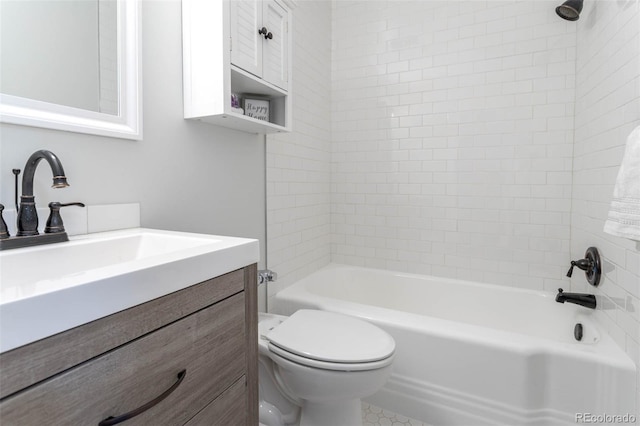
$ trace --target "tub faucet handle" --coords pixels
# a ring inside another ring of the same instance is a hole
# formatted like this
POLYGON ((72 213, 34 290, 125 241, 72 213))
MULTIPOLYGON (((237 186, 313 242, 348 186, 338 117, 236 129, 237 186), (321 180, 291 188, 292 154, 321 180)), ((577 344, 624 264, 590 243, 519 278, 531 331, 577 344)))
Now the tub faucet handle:
POLYGON ((568 271, 566 275, 568 277, 572 277, 573 270, 575 265, 574 266, 574 261, 571 261, 571 265, 569 270, 568 271))
POLYGON ((577 267, 585 272, 586 279, 592 286, 597 286, 599 283, 602 271, 602 267, 598 250, 596 247, 590 247, 586 250, 584 259, 573 261, 571 261, 571 266, 566 275, 567 277, 571 277, 573 272, 574 267, 577 267))
POLYGON ((571 277, 573 272, 574 267, 576 267, 576 266, 580 269, 585 271, 593 267, 593 263, 591 260, 587 259, 581 259, 577 261, 571 261, 571 265, 569 270, 566 275, 567 277, 571 277))

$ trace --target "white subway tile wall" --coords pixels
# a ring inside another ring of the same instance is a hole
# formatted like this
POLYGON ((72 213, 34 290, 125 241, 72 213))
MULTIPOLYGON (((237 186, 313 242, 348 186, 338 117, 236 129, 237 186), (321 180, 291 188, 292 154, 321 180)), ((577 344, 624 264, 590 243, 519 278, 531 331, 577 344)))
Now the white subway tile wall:
POLYGON ((315 271, 330 262, 330 191, 331 127, 330 97, 331 93, 331 1, 297 1, 293 14, 293 25, 289 26, 293 34, 293 131, 288 134, 276 134, 267 136, 267 266, 278 273, 278 280, 268 285, 268 299, 280 289, 315 271))
POLYGON ((333 143, 332 172, 332 260, 341 263, 467 279, 546 291, 569 283, 564 277, 569 262, 572 154, 575 81, 576 25, 557 18, 554 3, 546 1, 369 1, 337 2, 333 14, 333 81, 332 104, 333 143))
POLYGON ((620 346, 640 366, 640 244, 602 233, 627 133, 640 122, 640 0, 589 0, 578 23, 563 21, 553 12, 559 1, 298 1, 294 10, 294 132, 267 137, 268 267, 279 272, 279 281, 269 288, 270 295, 329 262, 334 262, 476 280, 518 287, 554 291, 559 287, 595 293, 599 296, 598 318, 620 346), (580 258, 590 244, 600 248, 605 263, 603 283, 598 289, 588 286, 579 270, 571 281, 565 277, 570 259, 580 258))
MULTIPOLYGON (((586 3, 577 32, 575 137, 573 175, 573 192, 571 226, 571 254, 573 258, 582 258, 587 247, 594 246, 599 248, 604 264, 602 281, 597 289, 587 284, 582 273, 573 275, 572 289, 596 294, 598 298, 597 317, 616 341, 640 367, 640 243, 610 235, 603 232, 618 170, 622 160, 627 136, 640 122, 640 1, 622 1, 600 1, 586 3)), ((640 368, 637 375, 638 391, 637 400, 640 405, 640 368)))

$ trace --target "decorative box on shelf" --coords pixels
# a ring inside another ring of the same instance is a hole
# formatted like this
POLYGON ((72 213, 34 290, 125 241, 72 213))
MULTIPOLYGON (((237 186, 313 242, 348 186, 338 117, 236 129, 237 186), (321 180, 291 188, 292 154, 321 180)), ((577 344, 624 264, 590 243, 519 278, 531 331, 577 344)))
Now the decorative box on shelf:
POLYGON ((244 112, 246 116, 265 121, 269 122, 269 115, 270 103, 268 99, 255 97, 255 96, 244 97, 243 103, 244 105, 244 112))

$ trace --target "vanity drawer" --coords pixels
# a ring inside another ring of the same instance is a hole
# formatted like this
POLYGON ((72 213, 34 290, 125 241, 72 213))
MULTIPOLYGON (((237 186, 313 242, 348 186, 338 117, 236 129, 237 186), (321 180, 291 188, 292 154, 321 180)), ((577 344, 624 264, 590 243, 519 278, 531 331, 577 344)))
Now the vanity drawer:
POLYGON ((179 371, 186 370, 185 378, 166 398, 143 413, 126 421, 125 425, 183 425, 245 373, 245 300, 242 292, 144 336, 127 344, 3 400, 0 404, 0 416, 3 426, 45 424, 50 425, 94 425, 111 416, 117 417, 140 407, 157 397, 175 384, 179 371))
POLYGON ((246 378, 243 376, 217 398, 201 411, 184 426, 240 426, 245 425, 246 421, 246 383, 245 385, 246 378))

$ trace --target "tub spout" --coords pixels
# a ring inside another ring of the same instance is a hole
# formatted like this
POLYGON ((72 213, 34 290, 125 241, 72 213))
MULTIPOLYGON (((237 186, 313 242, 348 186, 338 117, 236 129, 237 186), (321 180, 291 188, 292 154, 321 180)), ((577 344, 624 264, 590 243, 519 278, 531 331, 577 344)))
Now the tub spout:
POLYGON ((558 288, 558 293, 555 298, 556 302, 563 303, 567 302, 577 304, 588 308, 595 309, 596 307, 596 300, 595 296, 590 294, 576 293, 565 293, 562 288, 558 288))

